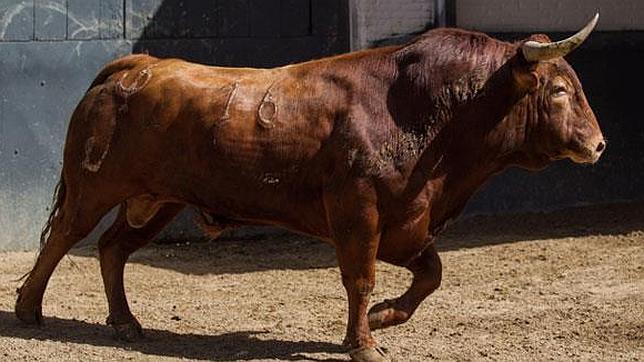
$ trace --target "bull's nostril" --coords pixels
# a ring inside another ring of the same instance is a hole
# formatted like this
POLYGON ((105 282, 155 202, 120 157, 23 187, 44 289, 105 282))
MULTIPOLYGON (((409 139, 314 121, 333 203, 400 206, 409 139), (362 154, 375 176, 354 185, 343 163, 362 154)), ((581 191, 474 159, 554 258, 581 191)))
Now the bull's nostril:
POLYGON ((602 152, 605 148, 605 142, 601 141, 601 143, 600 141, 596 148, 596 152, 598 153, 602 152))

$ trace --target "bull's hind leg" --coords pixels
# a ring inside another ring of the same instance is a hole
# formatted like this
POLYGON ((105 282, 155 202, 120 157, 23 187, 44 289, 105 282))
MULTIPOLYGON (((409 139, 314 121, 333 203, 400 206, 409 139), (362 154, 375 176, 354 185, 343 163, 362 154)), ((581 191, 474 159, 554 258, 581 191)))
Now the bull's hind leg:
POLYGON ((54 270, 59 262, 72 246, 87 236, 101 219, 118 201, 110 202, 108 194, 91 192, 83 193, 77 182, 67 186, 62 178, 56 193, 56 198, 50 218, 43 233, 41 250, 34 266, 27 276, 26 280, 18 290, 18 296, 15 308, 15 313, 20 320, 30 324, 40 324, 42 320, 42 300, 48 282, 54 270))
POLYGON ((440 286, 442 275, 442 265, 438 254, 434 245, 432 244, 419 256, 410 263, 407 267, 413 274, 413 281, 409 289, 401 296, 395 300, 382 302, 372 307, 368 313, 370 330, 385 328, 406 322, 412 315, 420 304, 425 299, 440 286))
MULTIPOLYGON (((114 223, 102 236, 99 242, 100 262, 102 275, 109 307, 109 315, 106 322, 114 328, 117 338, 129 341, 135 340, 142 336, 142 330, 140 324, 132 314, 129 307, 125 293, 123 277, 125 263, 131 253, 143 246, 155 237, 185 206, 180 204, 164 204, 152 209, 150 217, 142 224, 132 224, 132 220, 141 218, 133 218, 133 214, 128 215, 126 203, 123 203, 114 223)), ((140 211, 137 215, 143 215, 140 211)))

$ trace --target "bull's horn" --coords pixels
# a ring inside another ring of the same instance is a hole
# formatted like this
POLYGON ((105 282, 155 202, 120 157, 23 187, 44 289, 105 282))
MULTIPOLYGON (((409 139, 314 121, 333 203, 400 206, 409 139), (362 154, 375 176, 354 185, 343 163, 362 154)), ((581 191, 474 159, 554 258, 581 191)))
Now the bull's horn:
POLYGON ((596 26, 599 18, 599 13, 596 13, 592 20, 581 30, 569 38, 556 42, 542 43, 534 41, 527 41, 522 46, 522 52, 526 60, 530 62, 534 62, 552 59, 565 56, 583 43, 596 26))

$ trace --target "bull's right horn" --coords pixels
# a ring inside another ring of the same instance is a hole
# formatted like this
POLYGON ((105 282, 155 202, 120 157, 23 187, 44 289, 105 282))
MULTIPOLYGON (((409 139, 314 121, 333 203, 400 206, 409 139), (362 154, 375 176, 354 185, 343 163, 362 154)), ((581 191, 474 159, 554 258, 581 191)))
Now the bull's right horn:
POLYGON ((566 56, 568 54, 582 44, 594 29, 599 19, 599 13, 596 13, 592 20, 587 25, 574 35, 566 39, 556 42, 542 43, 534 41, 528 41, 523 44, 521 50, 526 60, 530 62, 535 62, 547 60, 566 56))

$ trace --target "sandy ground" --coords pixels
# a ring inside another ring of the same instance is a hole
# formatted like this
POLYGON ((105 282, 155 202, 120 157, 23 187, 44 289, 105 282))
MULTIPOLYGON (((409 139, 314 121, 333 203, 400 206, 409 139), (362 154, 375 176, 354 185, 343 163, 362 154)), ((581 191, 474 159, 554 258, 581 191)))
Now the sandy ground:
MULTIPOLYGON (((75 250, 71 259, 64 259, 52 279, 44 301, 45 327, 34 328, 21 325, 12 314, 17 279, 32 266, 34 252, 0 253, 0 359, 9 360, 271 360, 347 360, 339 345, 344 333, 346 307, 344 294, 331 246, 299 236, 285 235, 256 240, 221 240, 209 243, 153 246, 134 254, 126 270, 126 284, 133 311, 145 327, 146 340, 132 344, 113 340, 110 328, 104 325, 106 306, 94 247, 75 250)), ((439 243, 444 265, 444 282, 407 324, 374 333, 376 338, 401 361, 458 360, 644 360, 644 203, 637 204, 590 207, 553 213, 471 218, 453 226, 439 243)), ((378 267, 378 281, 373 302, 399 295, 410 281, 407 271, 381 263, 378 267)))

